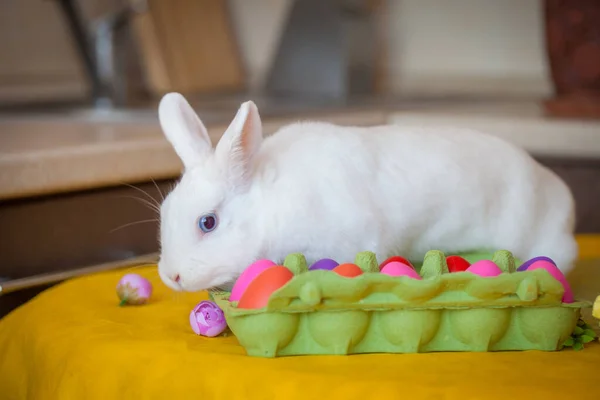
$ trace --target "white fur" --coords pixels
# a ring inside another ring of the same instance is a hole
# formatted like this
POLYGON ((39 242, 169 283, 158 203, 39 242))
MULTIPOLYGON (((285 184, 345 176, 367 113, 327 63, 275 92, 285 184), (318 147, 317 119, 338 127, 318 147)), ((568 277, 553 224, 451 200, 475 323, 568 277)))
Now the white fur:
POLYGON ((180 94, 168 94, 160 104, 160 119, 165 133, 186 165, 182 179, 164 201, 161 211, 161 255, 159 271, 162 278, 172 289, 194 291, 230 284, 252 261, 265 258, 280 262, 290 253, 302 252, 310 262, 327 256, 341 262, 352 262, 357 252, 368 250, 375 252, 380 261, 391 255, 402 255, 419 261, 429 249, 438 249, 449 253, 485 249, 508 249, 523 260, 542 255, 552 257, 566 274, 572 267, 578 251, 574 237, 574 202, 568 187, 553 173, 533 160, 525 151, 493 136, 462 129, 418 129, 399 126, 345 127, 313 122, 288 125, 263 141, 259 114, 253 102, 244 103, 215 150, 209 152, 210 143, 203 126, 197 123, 195 113, 180 94), (209 212, 216 212, 220 223, 214 231, 204 234, 197 226, 198 217, 209 212))

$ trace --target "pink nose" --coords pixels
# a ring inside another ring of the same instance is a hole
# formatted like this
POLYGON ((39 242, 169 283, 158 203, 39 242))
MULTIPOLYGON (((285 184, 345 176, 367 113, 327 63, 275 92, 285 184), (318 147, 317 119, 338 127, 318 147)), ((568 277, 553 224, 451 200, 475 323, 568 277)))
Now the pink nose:
POLYGON ((177 283, 181 282, 180 281, 180 276, 178 273, 173 280, 177 283))

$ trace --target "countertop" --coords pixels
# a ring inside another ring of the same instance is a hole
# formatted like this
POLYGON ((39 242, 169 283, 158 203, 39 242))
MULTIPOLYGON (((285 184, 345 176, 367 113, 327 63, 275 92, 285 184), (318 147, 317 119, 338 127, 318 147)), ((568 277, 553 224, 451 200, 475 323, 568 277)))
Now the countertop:
MULTIPOLYGON (((0 200, 4 200, 110 186, 176 177, 180 173, 181 164, 162 134, 154 107, 140 111, 100 111, 80 110, 67 113, 12 114, 0 116, 0 200)), ((387 123, 428 126, 463 126, 481 129, 505 138, 522 146, 532 153, 541 155, 600 158, 600 122, 552 120, 544 117, 539 104, 530 101, 454 102, 410 103, 383 106, 379 104, 314 109, 302 111, 262 109, 264 134, 269 136, 282 125, 302 119, 318 119, 346 125, 375 125, 387 123)), ((217 141, 235 112, 235 107, 230 106, 211 113, 200 113, 210 133, 213 143, 217 141)))

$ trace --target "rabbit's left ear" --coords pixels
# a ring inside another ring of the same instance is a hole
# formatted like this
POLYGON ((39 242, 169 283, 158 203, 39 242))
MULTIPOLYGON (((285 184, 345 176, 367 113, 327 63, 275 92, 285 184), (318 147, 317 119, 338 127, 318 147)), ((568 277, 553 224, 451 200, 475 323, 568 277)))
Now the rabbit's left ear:
POLYGON ((262 126, 260 116, 256 105, 251 101, 247 101, 241 105, 236 115, 217 145, 215 152, 217 158, 222 164, 227 171, 228 178, 231 184, 240 185, 247 183, 250 178, 252 171, 252 161, 262 142, 262 126))

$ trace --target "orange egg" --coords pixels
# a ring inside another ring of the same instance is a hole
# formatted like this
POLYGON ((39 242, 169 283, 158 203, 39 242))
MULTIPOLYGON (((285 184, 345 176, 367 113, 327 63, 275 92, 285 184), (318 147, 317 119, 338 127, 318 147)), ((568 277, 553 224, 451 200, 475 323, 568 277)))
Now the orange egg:
POLYGON ((332 271, 337 273, 342 276, 347 277, 355 277, 363 274, 363 271, 357 265, 350 263, 345 263, 347 264, 342 264, 334 268, 332 271))
POLYGON ((241 296, 237 306, 238 308, 249 309, 256 309, 266 307, 270 297, 273 292, 285 285, 288 281, 292 279, 294 275, 289 269, 283 266, 273 266, 263 271, 251 281, 241 296))

